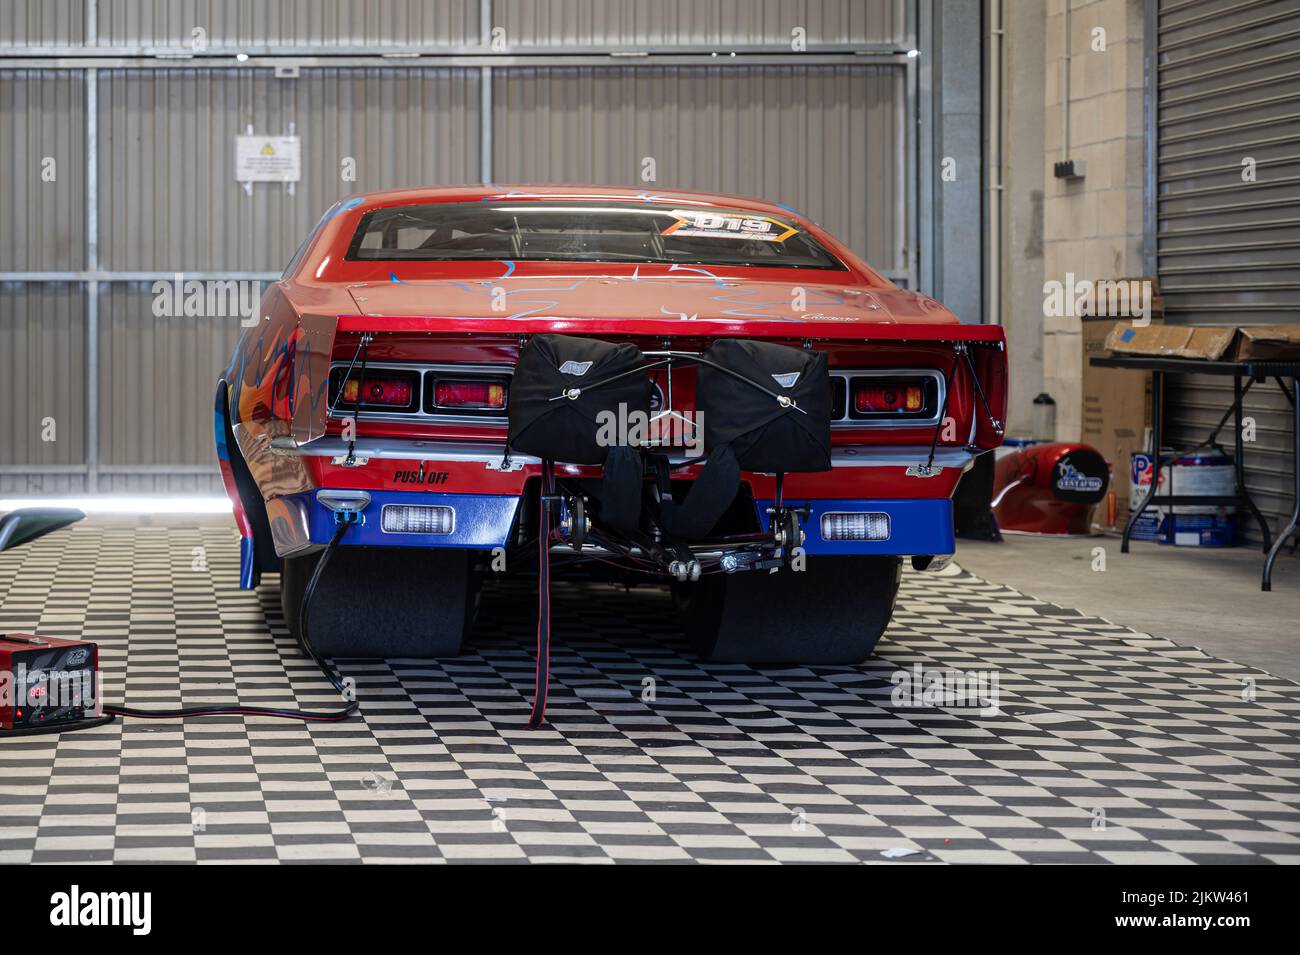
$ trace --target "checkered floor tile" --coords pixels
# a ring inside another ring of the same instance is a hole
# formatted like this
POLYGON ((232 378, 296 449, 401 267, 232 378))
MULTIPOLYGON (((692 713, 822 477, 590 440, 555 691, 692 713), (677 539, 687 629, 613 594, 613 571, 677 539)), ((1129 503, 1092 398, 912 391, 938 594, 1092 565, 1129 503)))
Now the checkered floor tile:
MULTIPOLYGON (((0 741, 0 862, 119 861, 366 861, 1121 862, 1300 862, 1300 686, 971 577, 908 574, 887 639, 865 666, 766 668, 702 664, 683 646, 666 592, 586 584, 556 585, 554 675, 548 727, 525 728, 531 694, 534 594, 527 585, 490 585, 467 653, 441 662, 343 661, 341 670, 356 680, 364 717, 336 725, 227 717, 179 722, 121 721, 87 732, 0 741), (997 704, 922 694, 935 671, 997 677, 997 704)), ((100 527, 83 524, 0 556, 0 628, 92 639, 101 645, 106 698, 149 708, 234 701, 264 705, 333 708, 338 698, 285 633, 274 585, 238 591, 236 539, 223 527, 100 527)))

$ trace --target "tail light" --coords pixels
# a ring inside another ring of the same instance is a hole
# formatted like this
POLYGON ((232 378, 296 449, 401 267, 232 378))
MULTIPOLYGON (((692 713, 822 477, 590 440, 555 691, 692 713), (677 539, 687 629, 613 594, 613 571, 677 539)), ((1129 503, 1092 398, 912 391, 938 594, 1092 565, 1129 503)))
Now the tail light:
POLYGON ((848 426, 855 424, 884 426, 923 425, 933 424, 938 418, 944 387, 942 372, 925 369, 912 369, 889 371, 832 369, 832 421, 848 426))
MULTIPOLYGON (((409 404, 413 391, 410 382, 397 379, 376 379, 368 378, 365 382, 364 399, 367 404, 394 406, 404 406, 409 404)), ((344 386, 343 401, 350 404, 357 404, 361 386, 359 379, 351 377, 344 386)))
POLYGON ((917 413, 924 410, 924 390, 921 385, 896 382, 879 383, 870 379, 855 381, 853 395, 854 410, 859 413, 887 412, 906 413, 917 413))
POLYGON ((474 411, 505 410, 507 402, 507 387, 504 380, 492 379, 440 379, 435 380, 433 391, 433 404, 435 409, 444 410, 463 410, 474 411))
POLYGON ((414 411, 419 407, 419 376, 417 372, 382 369, 369 369, 363 377, 358 369, 354 369, 345 382, 342 377, 347 369, 336 369, 331 376, 332 392, 337 395, 335 405, 354 409, 360 405, 377 410, 402 411, 414 411))

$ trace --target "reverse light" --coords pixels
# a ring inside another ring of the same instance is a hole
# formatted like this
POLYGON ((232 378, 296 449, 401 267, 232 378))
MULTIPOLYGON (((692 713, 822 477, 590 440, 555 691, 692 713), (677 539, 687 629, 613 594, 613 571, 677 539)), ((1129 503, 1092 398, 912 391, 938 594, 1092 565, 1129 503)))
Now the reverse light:
POLYGON ((890 538, 891 530, 890 515, 884 512, 827 512, 821 516, 821 536, 824 541, 885 541, 890 538))
POLYGON ((434 403, 437 408, 470 410, 503 410, 506 406, 507 391, 505 382, 479 379, 475 380, 438 379, 435 384, 434 393, 434 403))
POLYGON ((435 505, 410 505, 388 504, 383 506, 381 514, 381 528, 384 533, 411 534, 427 534, 444 535, 453 533, 455 525, 455 512, 452 507, 435 505))
POLYGON ((868 380, 855 382, 853 390, 853 403, 855 411, 862 413, 882 412, 915 413, 922 411, 924 407, 924 390, 921 385, 896 382, 879 382, 868 380))

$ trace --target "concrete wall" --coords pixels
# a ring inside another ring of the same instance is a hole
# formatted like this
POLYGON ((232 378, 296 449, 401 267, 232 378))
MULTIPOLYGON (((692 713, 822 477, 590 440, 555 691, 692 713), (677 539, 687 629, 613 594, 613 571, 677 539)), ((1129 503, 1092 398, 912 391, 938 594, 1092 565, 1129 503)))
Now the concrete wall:
POLYGON ((1045 174, 1044 99, 1046 5, 1040 0, 1003 0, 1002 84, 1003 96, 1002 176, 1001 323, 1007 331, 1011 386, 1008 417, 1008 435, 1015 437, 1031 434, 1033 398, 1044 389, 1044 349, 1042 295, 1044 263, 1044 206, 1045 174))
POLYGON ((1043 283, 1116 278, 1142 275, 1143 41, 1143 0, 1004 0, 1002 151, 1003 163, 1002 321, 1008 332, 1012 384, 1009 433, 1028 434, 1032 420, 1032 398, 1044 390, 1057 401, 1057 438, 1076 441, 1080 436, 1082 358, 1078 315, 1048 315, 1043 283), (1085 163, 1086 175, 1082 180, 1056 179, 1052 165, 1067 157, 1085 163), (1065 135, 1065 8, 1069 2, 1068 156, 1065 135), (1093 49, 1103 40, 1093 32, 1104 29, 1104 49, 1093 49))
MULTIPOLYGON (((1093 280, 1142 275, 1143 125, 1142 0, 1052 0, 1047 4, 1044 79, 1045 191, 1043 209, 1043 280, 1067 282, 1067 275, 1093 280), (1081 180, 1055 179, 1052 173, 1053 161, 1069 158, 1086 162, 1086 176, 1081 180), (1068 157, 1065 151, 1064 61, 1066 3, 1069 11, 1068 52, 1068 157), (1097 29, 1104 30, 1104 50, 1094 50, 1097 29)), ((1043 356, 1044 388, 1057 402, 1057 437, 1063 440, 1078 440, 1081 426, 1081 361, 1080 322, 1077 316, 1044 317, 1043 356)))

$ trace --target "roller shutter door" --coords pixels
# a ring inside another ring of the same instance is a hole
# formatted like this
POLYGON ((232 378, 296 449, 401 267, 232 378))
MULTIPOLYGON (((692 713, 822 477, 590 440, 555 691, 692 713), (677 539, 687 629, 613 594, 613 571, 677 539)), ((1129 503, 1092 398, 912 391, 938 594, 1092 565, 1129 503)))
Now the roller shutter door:
MULTIPOLYGON (((1156 266, 1169 322, 1191 324, 1271 324, 1300 322, 1300 0, 1160 0, 1156 14, 1156 266)), ((1292 458, 1289 408, 1275 386, 1256 385, 1246 401, 1246 414, 1256 421, 1257 437, 1246 453, 1248 487, 1275 530, 1291 509, 1292 458)), ((1202 442, 1232 399, 1231 379, 1187 376, 1170 379, 1169 441, 1178 447, 1202 442)), ((1258 541, 1258 528, 1245 527, 1245 540, 1258 541)), ((1228 431, 1222 440, 1230 448, 1233 436, 1228 431)))

